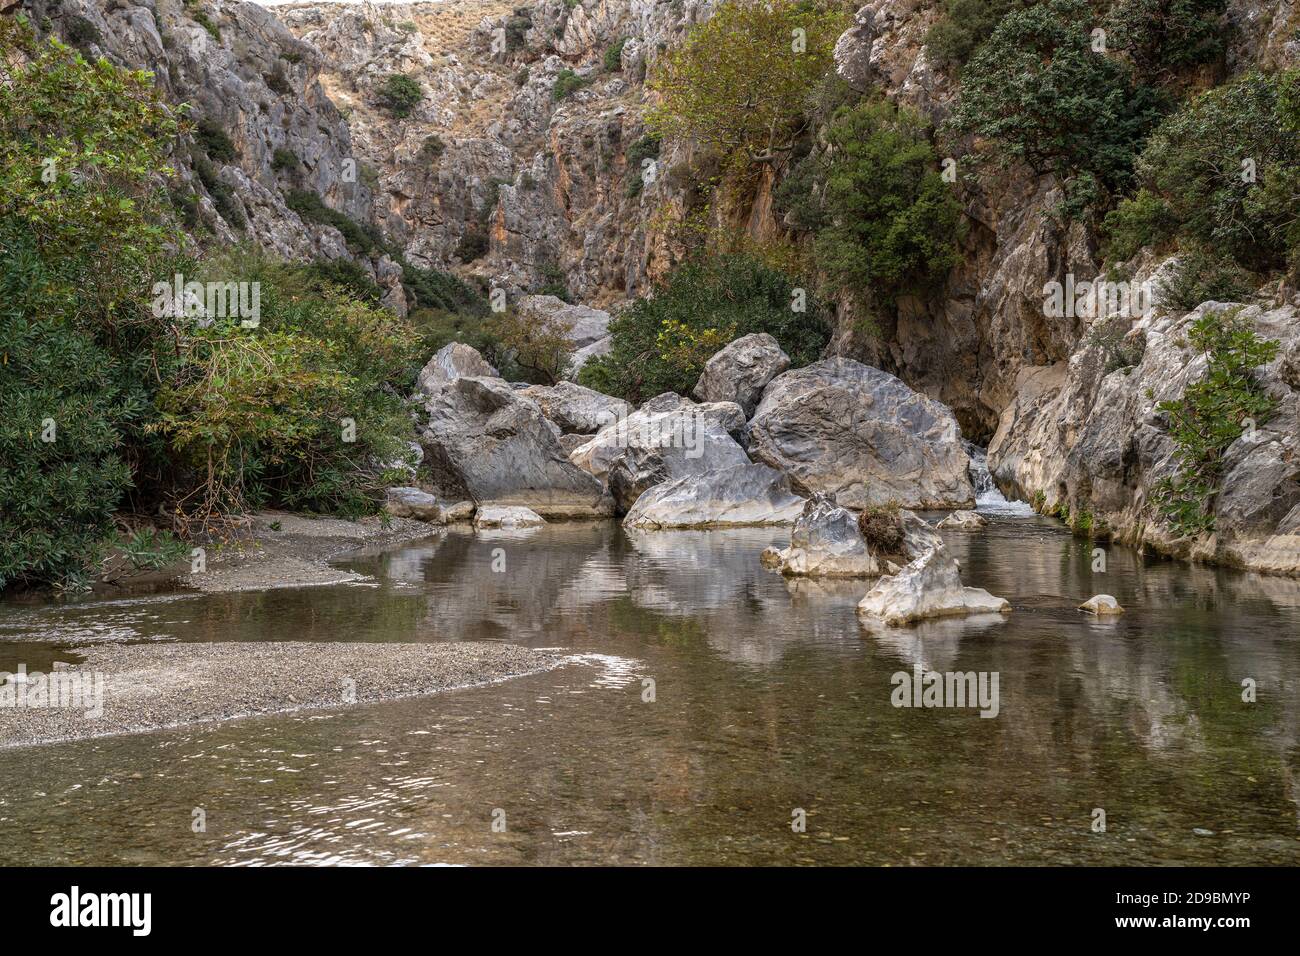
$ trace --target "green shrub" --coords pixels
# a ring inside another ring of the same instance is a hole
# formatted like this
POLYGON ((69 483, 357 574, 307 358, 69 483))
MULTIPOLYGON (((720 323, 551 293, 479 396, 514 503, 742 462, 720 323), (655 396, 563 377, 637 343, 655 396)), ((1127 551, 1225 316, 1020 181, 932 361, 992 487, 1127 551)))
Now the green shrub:
POLYGON ((1140 185, 1163 202, 1177 235, 1210 247, 1248 269, 1261 270, 1282 267, 1290 250, 1300 247, 1296 211, 1300 206, 1300 139, 1290 121, 1285 92, 1300 70, 1285 74, 1249 73, 1228 84, 1203 94, 1168 119, 1153 133, 1136 166, 1140 185))
POLYGON ((203 27, 213 40, 220 43, 221 38, 221 34, 219 26, 213 22, 206 11, 201 10, 190 13, 194 21, 203 27))
POLYGON ((446 148, 445 142, 436 134, 431 134, 425 138, 421 148, 422 156, 426 159, 431 162, 435 161, 442 156, 446 148))
POLYGON ((1239 301, 1251 295, 1256 284, 1249 273, 1231 260, 1200 247, 1192 246, 1182 254, 1166 276, 1159 281, 1158 290, 1162 304, 1184 311, 1192 310, 1205 301, 1231 302, 1239 301))
POLYGON ((622 52, 627 41, 627 37, 621 37, 604 51, 603 61, 604 69, 608 72, 619 72, 621 69, 621 62, 622 52))
POLYGON ((1105 217, 1103 227, 1105 237, 1104 252, 1108 258, 1127 260, 1145 247, 1157 247, 1172 238, 1176 228, 1174 217, 1165 201, 1143 187, 1133 198, 1124 200, 1105 217))
POLYGON ((805 132, 810 95, 833 66, 833 48, 850 20, 845 8, 829 2, 724 0, 706 21, 690 30, 683 45, 660 56, 650 86, 661 96, 661 104, 649 113, 646 120, 654 130, 668 137, 694 140, 720 157, 725 165, 767 162, 788 149, 805 132), (797 54, 791 52, 791 38, 795 30, 803 30, 807 49, 797 54))
POLYGON ((486 230, 478 224, 470 224, 459 240, 454 254, 464 263, 472 262, 480 258, 487 253, 490 247, 489 240, 486 230))
POLYGON ((212 199, 217 212, 225 221, 238 230, 243 230, 246 226, 246 217, 231 188, 219 179, 216 169, 203 155, 192 156, 193 170, 212 199))
POLYGON ((579 376, 580 383, 637 403, 666 391, 689 394, 709 356, 736 337, 763 331, 774 336, 797 367, 818 359, 830 335, 820 304, 808 295, 805 312, 794 312, 795 282, 750 256, 729 255, 682 264, 649 297, 638 299, 611 322, 612 353, 586 363, 579 376))
POLYGON ((297 156, 291 150, 284 148, 276 148, 273 153, 271 166, 273 170, 278 171, 295 170, 299 168, 301 164, 297 156))
POLYGON ((417 307, 483 315, 487 313, 487 304, 481 295, 455 275, 437 270, 416 267, 399 258, 403 271, 402 277, 403 285, 412 297, 417 307))
POLYGON ((181 342, 180 369, 159 391, 160 419, 152 429, 167 439, 176 456, 191 467, 197 481, 178 504, 183 516, 200 524, 220 515, 268 505, 350 515, 373 511, 384 484, 383 462, 400 457, 413 430, 401 395, 408 391, 419 363, 418 340, 413 326, 387 311, 329 290, 322 296, 304 295, 301 268, 262 258, 259 253, 238 253, 206 263, 203 277, 226 282, 232 277, 260 284, 260 323, 255 329, 240 328, 240 318, 215 319, 210 326, 196 328, 181 342))
POLYGON ((568 303, 573 303, 573 297, 567 285, 567 278, 563 270, 553 263, 543 263, 539 268, 542 282, 537 290, 537 294, 554 296, 568 303))
POLYGON ((516 8, 511 16, 507 21, 505 26, 507 51, 514 51, 526 46, 526 34, 533 26, 530 8, 516 8))
POLYGON ((581 77, 571 69, 566 67, 559 72, 552 90, 553 100, 560 101, 566 98, 590 82, 586 79, 581 77))
POLYGON ((237 160, 238 154, 233 142, 223 128, 214 120, 210 118, 204 118, 198 122, 195 131, 195 140, 209 158, 220 163, 229 163, 237 160))
POLYGON ((822 136, 828 148, 803 160, 777 191, 777 204, 797 227, 814 233, 816 262, 833 293, 871 288, 891 297, 903 291, 924 289, 939 280, 958 259, 960 208, 949 185, 939 176, 936 158, 926 138, 926 126, 917 114, 887 102, 867 102, 839 110, 822 136))
POLYGON ((928 31, 925 41, 928 57, 941 68, 951 70, 961 67, 989 37, 1003 17, 1010 12, 1028 5, 1028 0, 945 0, 943 17, 928 31))
POLYGON ((83 569, 100 555, 116 509, 137 480, 142 482, 163 467, 156 443, 146 435, 156 377, 168 371, 174 334, 169 322, 149 310, 152 282, 171 271, 165 250, 166 194, 157 185, 168 166, 167 157, 179 129, 147 73, 126 71, 103 60, 90 64, 65 46, 38 43, 24 22, 0 17, 0 47, 24 54, 0 67, 0 349, 0 588, 84 582, 83 569), (46 157, 57 157, 54 182, 45 183, 39 175, 46 157))
POLYGON ((379 104, 398 119, 408 117, 424 96, 422 88, 417 81, 403 74, 390 74, 385 80, 380 90, 379 104))
POLYGON ((1115 0, 1103 21, 1109 48, 1124 51, 1144 76, 1156 78, 1190 67, 1219 60, 1226 50, 1228 32, 1221 20, 1228 0, 1115 0))
POLYGON ((1257 383, 1252 370, 1275 359, 1279 343, 1261 339, 1239 316, 1239 309, 1220 312, 1209 311, 1193 322, 1188 334, 1191 345, 1206 356, 1207 368, 1203 378, 1187 387, 1181 399, 1159 403, 1158 408, 1169 417, 1169 432, 1175 444, 1178 469, 1175 476, 1161 480, 1154 491, 1154 499, 1163 517, 1179 534, 1194 535, 1214 531, 1213 502, 1220 490, 1223 452, 1242 435, 1248 420, 1260 425, 1272 415, 1278 403, 1257 383))
POLYGON ((384 240, 375 227, 358 223, 346 214, 327 206, 318 194, 307 190, 294 189, 286 194, 286 205, 307 220, 332 226, 342 234, 350 250, 356 253, 368 254, 384 250, 384 240))
POLYGON ((1038 174, 1054 173, 1064 181, 1067 196, 1065 212, 1076 215, 1085 207, 1102 205, 1106 193, 1122 189, 1130 182, 1134 157, 1159 116, 1164 97, 1135 81, 1129 66, 1091 50, 1091 12, 1084 0, 1052 0, 1007 14, 962 72, 963 93, 950 122, 955 131, 981 136, 991 141, 995 157, 1002 161, 1022 161, 1038 174))

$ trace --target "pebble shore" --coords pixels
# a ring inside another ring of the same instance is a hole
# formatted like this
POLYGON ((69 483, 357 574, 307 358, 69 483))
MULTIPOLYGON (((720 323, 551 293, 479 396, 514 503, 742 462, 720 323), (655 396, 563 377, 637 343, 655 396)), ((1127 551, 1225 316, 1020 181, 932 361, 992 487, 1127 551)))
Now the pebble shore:
POLYGON ((86 698, 78 698, 77 706, 0 706, 0 749, 119 734, 144 732, 238 718, 311 709, 341 708, 383 700, 432 694, 533 673, 559 665, 564 655, 505 644, 475 643, 394 643, 234 642, 86 646, 69 650, 84 661, 57 671, 61 675, 82 674, 86 698), (95 717, 89 688, 102 686, 102 713, 95 717))

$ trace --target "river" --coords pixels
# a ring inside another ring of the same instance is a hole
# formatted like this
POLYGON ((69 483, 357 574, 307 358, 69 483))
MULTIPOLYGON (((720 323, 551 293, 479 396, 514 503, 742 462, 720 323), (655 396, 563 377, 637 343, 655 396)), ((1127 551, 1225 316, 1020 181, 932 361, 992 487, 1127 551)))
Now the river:
POLYGON ((0 752, 0 864, 223 864, 1296 864, 1300 857, 1300 582, 1167 562, 1109 546, 1101 573, 1091 543, 1072 537, 1051 519, 992 509, 985 531, 945 535, 967 582, 1011 600, 1012 615, 886 631, 863 628, 853 611, 865 584, 789 581, 758 566, 763 547, 788 543, 788 529, 628 534, 612 523, 560 524, 523 534, 454 532, 347 562, 373 582, 236 594, 182 594, 0 607, 0 669, 72 658, 65 647, 83 641, 504 641, 566 649, 574 662, 550 672, 429 697, 0 752), (896 708, 891 677, 920 665, 931 670, 997 673, 1000 712, 987 720, 974 709, 896 708), (1097 591, 1115 595, 1128 612, 1115 620, 1094 619, 1074 606, 1097 591), (1241 700, 1247 678, 1257 684, 1257 702, 1241 700))

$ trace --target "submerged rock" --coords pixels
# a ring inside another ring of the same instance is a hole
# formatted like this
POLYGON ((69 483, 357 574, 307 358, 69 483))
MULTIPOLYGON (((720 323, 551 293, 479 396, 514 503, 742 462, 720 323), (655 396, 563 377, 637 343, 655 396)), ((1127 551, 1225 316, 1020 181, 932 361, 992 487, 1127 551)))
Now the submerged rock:
POLYGON ((1008 613, 1011 607, 1005 599, 996 597, 983 589, 962 586, 957 563, 942 547, 937 547, 909 564, 891 577, 883 578, 866 594, 858 605, 858 614, 865 618, 892 626, 904 625, 925 619, 986 613, 1008 613))
POLYGON ((558 439, 558 429, 544 417, 539 406, 499 379, 464 377, 452 380, 427 401, 428 423, 420 437, 435 487, 449 498, 471 498, 479 505, 521 505, 546 516, 607 516, 613 507, 598 480, 570 463, 558 439))
POLYGON ((1105 615, 1118 615, 1124 613, 1124 609, 1120 606, 1115 598, 1108 594, 1097 594, 1078 606, 1078 609, 1100 616, 1105 615))
POLYGON ((804 499, 792 493, 787 477, 763 465, 741 464, 712 470, 661 483, 642 494, 625 518, 624 526, 649 530, 786 524, 794 521, 803 509, 804 499))
POLYGON ((497 370, 487 362, 477 350, 461 342, 451 342, 438 351, 421 370, 417 379, 417 389, 426 394, 433 394, 447 384, 461 377, 499 377, 497 370))
POLYGON ((766 333, 755 333, 738 338, 712 356, 707 363, 694 390, 695 397, 704 402, 735 402, 742 408, 746 416, 752 415, 765 387, 775 376, 790 368, 791 361, 774 337, 766 333))
POLYGON ((775 567, 785 574, 793 576, 852 577, 876 576, 881 572, 879 561, 871 552, 858 528, 857 517, 853 512, 837 506, 828 497, 818 495, 806 502, 792 529, 790 547, 775 553, 775 567))
POLYGON ((968 459, 956 420, 947 407, 913 390, 892 375, 848 359, 832 358, 779 375, 767 386, 747 430, 747 445, 751 458, 788 473, 795 489, 803 493, 830 493, 843 506, 856 508, 896 501, 905 507, 948 508, 973 505, 975 494, 968 475, 968 459))
POLYGON ((966 531, 979 530, 987 525, 987 520, 975 511, 965 510, 956 510, 937 523, 936 528, 942 530, 959 530, 966 531))
POLYGON ((496 528, 507 529, 537 527, 546 524, 546 520, 529 508, 516 506, 485 506, 476 510, 473 524, 476 529, 496 528))

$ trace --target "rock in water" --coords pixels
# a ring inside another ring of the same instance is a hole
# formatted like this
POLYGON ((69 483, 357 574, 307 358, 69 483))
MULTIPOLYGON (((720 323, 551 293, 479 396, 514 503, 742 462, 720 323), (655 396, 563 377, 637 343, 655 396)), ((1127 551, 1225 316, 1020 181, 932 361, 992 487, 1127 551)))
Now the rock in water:
POLYGON ((1120 606, 1115 598, 1108 594, 1099 594, 1090 598, 1077 609, 1097 615, 1118 615, 1124 613, 1124 609, 1120 606))
POLYGON ((776 553, 776 566, 782 573, 793 576, 850 577, 876 576, 881 572, 880 564, 871 552, 858 528, 856 514, 839 507, 829 498, 819 495, 807 501, 792 530, 790 547, 776 553))
POLYGON ((955 417, 944 405, 912 390, 892 375, 848 359, 832 358, 779 375, 767 386, 747 430, 747 445, 751 458, 790 474, 793 487, 802 493, 830 493, 841 506, 857 508, 894 501, 912 508, 953 508, 973 505, 975 494, 968 475, 968 461, 955 417))
POLYGON ((567 381, 563 381, 551 386, 533 385, 521 390, 520 394, 536 402, 546 416, 566 433, 592 434, 602 428, 616 423, 632 413, 632 406, 625 401, 567 381))
POLYGON ((396 517, 409 517, 417 520, 438 524, 444 524, 470 520, 474 512, 473 504, 467 501, 447 502, 417 488, 404 486, 387 489, 385 511, 396 517))
POLYGON ((418 390, 426 394, 433 394, 448 383, 462 377, 499 377, 497 370, 486 361, 479 352, 470 346, 459 342, 451 342, 438 351, 420 371, 417 381, 418 390))
POLYGON ((473 524, 476 529, 508 529, 537 527, 546 524, 545 520, 530 508, 514 506, 486 506, 479 508, 475 514, 473 524))
POLYGON ((956 561, 941 547, 937 547, 909 564, 892 577, 883 578, 866 594, 858 605, 858 614, 865 618, 892 626, 903 625, 931 618, 988 613, 1007 613, 1010 609, 1009 603, 980 588, 962 586, 956 561))
POLYGON ((747 417, 752 415, 765 387, 774 377, 789 369, 791 362, 774 337, 766 333, 755 333, 738 338, 712 356, 707 363, 694 390, 695 397, 704 402, 734 402, 740 406, 747 417))
POLYGON ((957 530, 968 531, 979 530, 987 525, 987 520, 974 511, 966 510, 957 510, 939 521, 936 527, 941 530, 957 530))
POLYGON ((536 403, 524 397, 501 379, 460 377, 443 386, 426 404, 430 418, 420 438, 435 487, 451 498, 471 498, 479 505, 521 505, 546 516, 606 516, 612 513, 612 504, 599 481, 569 462, 558 440, 558 429, 547 420, 536 403))
POLYGON ((642 494, 626 517, 624 526, 649 530, 785 524, 793 522, 801 512, 805 501, 791 492, 788 478, 763 465, 744 464, 716 469, 658 484, 642 494))
POLYGON ((931 525, 913 511, 902 509, 899 514, 903 524, 904 538, 903 552, 908 561, 914 561, 933 549, 943 546, 943 539, 931 525))

